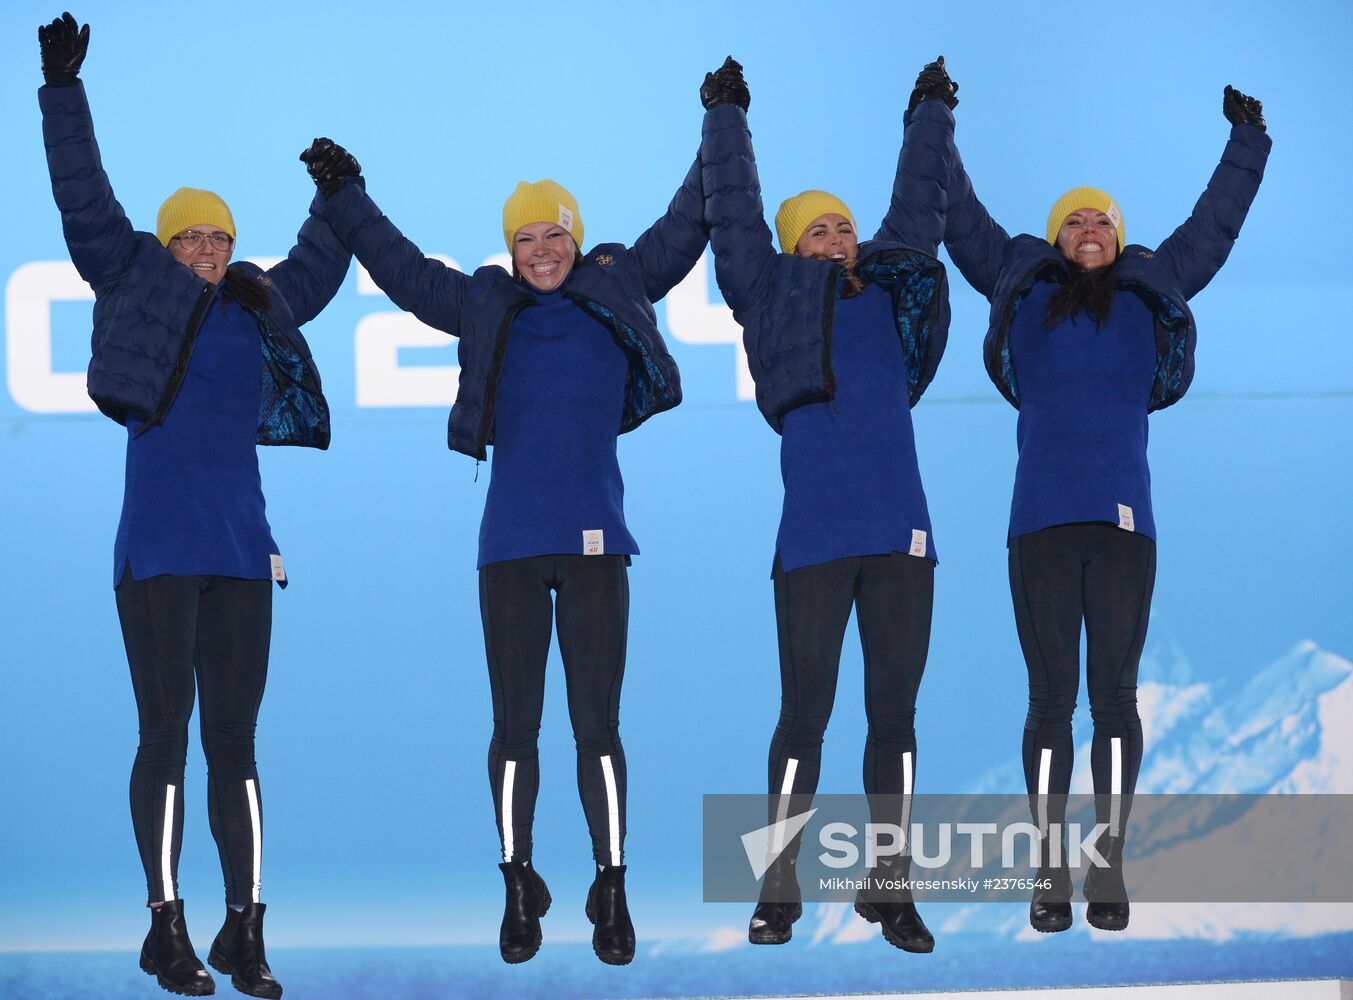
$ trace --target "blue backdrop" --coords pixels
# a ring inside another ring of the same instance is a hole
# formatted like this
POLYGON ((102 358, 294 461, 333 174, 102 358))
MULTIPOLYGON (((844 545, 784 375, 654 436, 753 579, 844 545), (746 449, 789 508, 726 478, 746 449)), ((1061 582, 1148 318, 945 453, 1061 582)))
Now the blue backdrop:
MULTIPOLYGON (((285 255, 314 189, 296 155, 317 135, 329 135, 357 154, 375 199, 417 244, 471 269, 501 252, 500 205, 518 179, 555 178, 577 195, 590 241, 630 241, 663 211, 699 144, 699 82, 730 51, 745 64, 760 170, 768 204, 810 186, 837 192, 870 233, 887 204, 907 96, 918 68, 942 51, 960 88, 958 140, 979 195, 1008 230, 1040 232, 1054 197, 1079 183, 1104 187, 1123 205, 1130 241, 1156 245, 1188 214, 1224 146, 1223 84, 1261 97, 1275 145, 1264 184, 1230 263, 1194 302, 1199 332, 1196 382, 1184 403, 1150 418, 1160 567, 1143 689, 1149 728, 1187 695, 1212 710, 1291 737, 1280 760, 1237 739, 1204 748, 1170 789, 1350 791, 1352 614, 1350 285, 1341 223, 1351 149, 1353 9, 1347 3, 1048 5, 745 4, 377 5, 235 3, 207 8, 89 1, 73 13, 93 26, 85 79, 106 169, 134 225, 152 230, 158 203, 180 184, 216 189, 234 209, 241 257, 285 255), (1289 684, 1302 695, 1275 706, 1266 697, 1289 684)), ((334 412, 332 449, 262 453, 268 512, 293 584, 276 598, 272 665, 258 745, 266 808, 264 887, 274 948, 493 942, 502 895, 484 757, 491 723, 473 559, 488 470, 445 449, 445 415, 454 391, 455 344, 403 315, 355 268, 329 308, 307 328, 334 412)), ((122 489, 123 430, 94 412, 82 390, 90 326, 88 292, 70 269, 46 174, 35 91, 41 81, 35 27, 61 11, 23 0, 0 11, 0 184, 8 214, 0 234, 6 385, 0 393, 0 499, 3 812, 0 816, 0 951, 131 949, 143 931, 142 882, 125 807, 136 722, 108 576, 122 489)), ((699 901, 701 794, 760 790, 779 697, 769 569, 780 500, 777 441, 750 401, 733 325, 706 261, 657 311, 685 383, 685 404, 621 439, 629 524, 643 551, 631 571, 633 613, 622 725, 630 769, 630 886, 642 950, 681 940, 697 951, 723 951, 742 937, 746 911, 699 901)), ((1016 789, 1025 679, 1009 606, 1004 551, 1017 416, 985 378, 979 349, 988 306, 951 268, 953 317, 948 356, 913 418, 939 550, 933 645, 919 703, 919 790, 1016 789)), ((551 662, 535 855, 562 905, 547 921, 547 942, 587 937, 581 905, 590 865, 557 657, 551 662)), ((1349 908, 1239 910, 1230 917, 1133 919, 1138 935, 1209 940, 1243 931, 1309 936, 1353 928, 1349 908)), ((850 637, 823 763, 822 790, 856 790, 864 731, 858 643, 850 637)), ((202 799, 206 769, 191 751, 182 893, 212 914, 221 884, 202 799)), ((841 914, 824 908, 801 936, 829 944, 863 937, 841 914)), ((951 929, 1013 940, 1020 920, 958 920, 951 929)), ((694 964, 691 992, 717 992, 694 964)))

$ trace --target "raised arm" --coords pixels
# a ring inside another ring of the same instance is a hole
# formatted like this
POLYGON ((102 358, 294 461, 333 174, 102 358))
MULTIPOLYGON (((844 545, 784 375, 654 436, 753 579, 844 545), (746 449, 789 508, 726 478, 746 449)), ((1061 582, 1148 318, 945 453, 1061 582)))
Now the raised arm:
POLYGON ((265 273, 280 290, 291 308, 297 325, 303 325, 316 317, 328 304, 340 288, 349 268, 352 254, 323 217, 320 199, 317 194, 311 204, 309 216, 299 230, 296 242, 286 258, 265 273))
POLYGON ((750 100, 741 81, 741 68, 730 58, 719 71, 709 76, 701 94, 707 108, 702 130, 701 160, 705 195, 705 216, 710 228, 710 242, 715 254, 717 283, 739 322, 744 312, 766 298, 776 255, 769 227, 765 221, 759 181, 746 115, 750 100))
POLYGON ((904 139, 898 162, 889 210, 874 238, 904 244, 934 256, 943 237, 948 183, 953 168, 952 115, 946 130, 943 108, 951 111, 958 104, 957 85, 950 79, 944 67, 944 59, 941 55, 938 60, 925 66, 919 74, 904 117, 904 139))
POLYGON ((635 240, 631 250, 641 270, 647 296, 652 303, 658 301, 686 276, 699 260, 708 242, 708 232, 704 219, 704 198, 701 163, 698 153, 694 162, 664 215, 635 240))
POLYGON ((320 191, 311 209, 331 226, 338 239, 351 250, 379 287, 400 307, 427 325, 459 337, 460 314, 468 280, 461 272, 425 255, 386 218, 365 191, 365 179, 355 173, 331 176, 324 152, 330 148, 342 149, 326 139, 317 139, 302 156, 320 191))
POLYGON ((46 154, 55 202, 61 214, 63 230, 71 258, 82 278, 98 292, 126 268, 140 247, 133 228, 115 197, 101 161, 85 90, 77 75, 88 48, 89 25, 80 30, 70 13, 37 29, 45 84, 38 92, 46 154))
POLYGON ((1221 159, 1189 218, 1156 250, 1156 255, 1171 268, 1185 297, 1190 298, 1205 287, 1227 259, 1261 182, 1272 142, 1267 133, 1260 102, 1228 86, 1224 90, 1223 112, 1233 126, 1221 159))
POLYGON ((312 201, 309 213, 287 258, 268 270, 267 276, 285 297, 297 324, 302 325, 315 318, 336 294, 346 275, 352 254, 323 217, 322 192, 326 187, 335 192, 347 178, 360 176, 360 164, 341 146, 330 143, 317 164, 320 191, 312 201))
POLYGON ((947 183, 944 242, 950 256, 968 282, 980 293, 989 298, 994 292, 1006 248, 1011 239, 1007 231, 994 220, 977 197, 954 141, 954 120, 951 110, 932 107, 914 120, 919 124, 924 123, 928 134, 932 128, 938 133, 927 140, 927 144, 939 141, 938 134, 942 133, 949 150, 951 173, 947 183))

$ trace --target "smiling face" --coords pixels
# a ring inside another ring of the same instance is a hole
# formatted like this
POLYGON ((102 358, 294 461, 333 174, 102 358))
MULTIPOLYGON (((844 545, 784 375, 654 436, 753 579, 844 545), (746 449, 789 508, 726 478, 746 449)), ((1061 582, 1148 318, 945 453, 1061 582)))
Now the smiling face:
POLYGON ((221 249, 213 245, 212 238, 214 234, 230 235, 218 226, 207 224, 198 224, 187 228, 171 238, 168 248, 176 260, 192 269, 194 273, 214 284, 219 283, 225 275, 227 266, 233 252, 233 239, 227 249, 221 249), (194 247, 185 246, 182 236, 192 233, 201 234, 194 247))
POLYGON ((524 226, 517 230, 512 239, 512 257, 517 271, 531 286, 540 291, 550 292, 559 288, 573 268, 578 249, 573 237, 560 224, 536 222, 524 226))
POLYGON ((854 227, 850 220, 838 214, 829 213, 818 217, 808 226, 800 237, 796 249, 798 256, 827 260, 847 266, 855 261, 858 250, 858 241, 854 227))
POLYGON ((1068 260, 1084 270, 1094 270, 1112 264, 1116 257, 1118 245, 1117 231, 1113 222, 1105 212, 1091 208, 1083 208, 1069 214, 1063 222, 1057 238, 1057 246, 1068 260))

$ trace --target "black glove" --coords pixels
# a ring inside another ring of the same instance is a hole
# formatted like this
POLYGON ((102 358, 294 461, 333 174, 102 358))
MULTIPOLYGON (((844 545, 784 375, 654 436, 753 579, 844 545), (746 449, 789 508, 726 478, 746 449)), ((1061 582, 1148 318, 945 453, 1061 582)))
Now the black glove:
POLYGON ((359 176, 361 171, 360 163, 345 149, 328 138, 322 137, 314 140, 309 148, 301 153, 299 159, 306 164, 310 176, 325 197, 331 197, 340 189, 347 178, 359 176))
POLYGON ((713 73, 707 73, 700 90, 700 96, 703 107, 707 110, 723 104, 735 104, 747 112, 750 102, 750 94, 742 75, 742 66, 729 55, 718 70, 713 73))
POLYGON ((914 111, 917 106, 925 100, 935 99, 942 100, 952 111, 960 101, 955 96, 959 86, 951 80, 945 68, 944 58, 941 54, 936 61, 926 65, 919 74, 908 104, 908 111, 914 111))
POLYGON ((1266 125, 1262 112, 1262 103, 1258 100, 1246 95, 1227 84, 1224 90, 1223 105, 1223 114, 1232 125, 1250 125, 1262 132, 1266 132, 1266 125))
POLYGON ((66 11, 61 17, 37 29, 41 55, 41 66, 45 81, 50 86, 68 86, 75 83, 82 63, 86 55, 90 36, 90 29, 87 23, 81 29, 71 14, 66 11))

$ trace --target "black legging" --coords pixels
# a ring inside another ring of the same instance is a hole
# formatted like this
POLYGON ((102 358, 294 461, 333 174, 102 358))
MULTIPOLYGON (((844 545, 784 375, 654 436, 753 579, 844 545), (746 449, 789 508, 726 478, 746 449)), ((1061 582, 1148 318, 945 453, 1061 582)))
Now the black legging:
POLYGON ((208 766, 208 805, 211 829, 219 850, 227 904, 242 905, 259 901, 262 805, 254 754, 255 725, 266 681, 271 627, 272 582, 211 576, 157 576, 136 582, 127 571, 115 593, 137 706, 140 740, 131 776, 130 801, 135 835, 147 879, 149 903, 178 899, 177 872, 183 825, 183 795, 189 720, 194 708, 195 681, 199 694, 201 738, 208 766))
MULTIPOLYGON (((863 783, 866 794, 878 796, 910 795, 913 791, 916 745, 914 723, 916 699, 928 652, 934 591, 934 561, 900 553, 844 558, 784 572, 777 559, 773 574, 779 643, 782 703, 769 754, 769 790, 780 812, 801 810, 789 797, 802 802, 817 790, 823 737, 833 708, 843 638, 854 605, 863 650, 867 731, 863 763, 863 783)), ((872 820, 905 826, 905 816, 878 814, 872 820)), ((882 808, 882 803, 871 799, 871 810, 882 808)))
POLYGON ((597 864, 622 865, 625 832, 626 764, 619 733, 619 706, 625 662, 629 596, 625 556, 548 555, 486 564, 480 571, 479 590, 495 722, 488 756, 489 774, 504 861, 528 861, 532 853, 532 830, 539 775, 537 743, 542 713, 552 618, 551 590, 556 594, 558 640, 565 673, 569 711, 576 745, 579 790, 597 864))
POLYGON ((1156 566, 1156 548, 1151 538, 1099 522, 1061 525, 1010 539, 1009 552, 1010 583, 1018 632, 1029 675, 1029 708, 1023 736, 1023 765, 1035 823, 1062 823, 1073 763, 1072 718, 1079 688, 1081 627, 1084 620, 1086 639, 1086 678, 1094 729, 1091 753, 1091 768, 1099 821, 1109 823, 1111 835, 1122 835, 1142 756, 1142 730, 1136 699, 1137 672, 1147 630, 1156 566))

